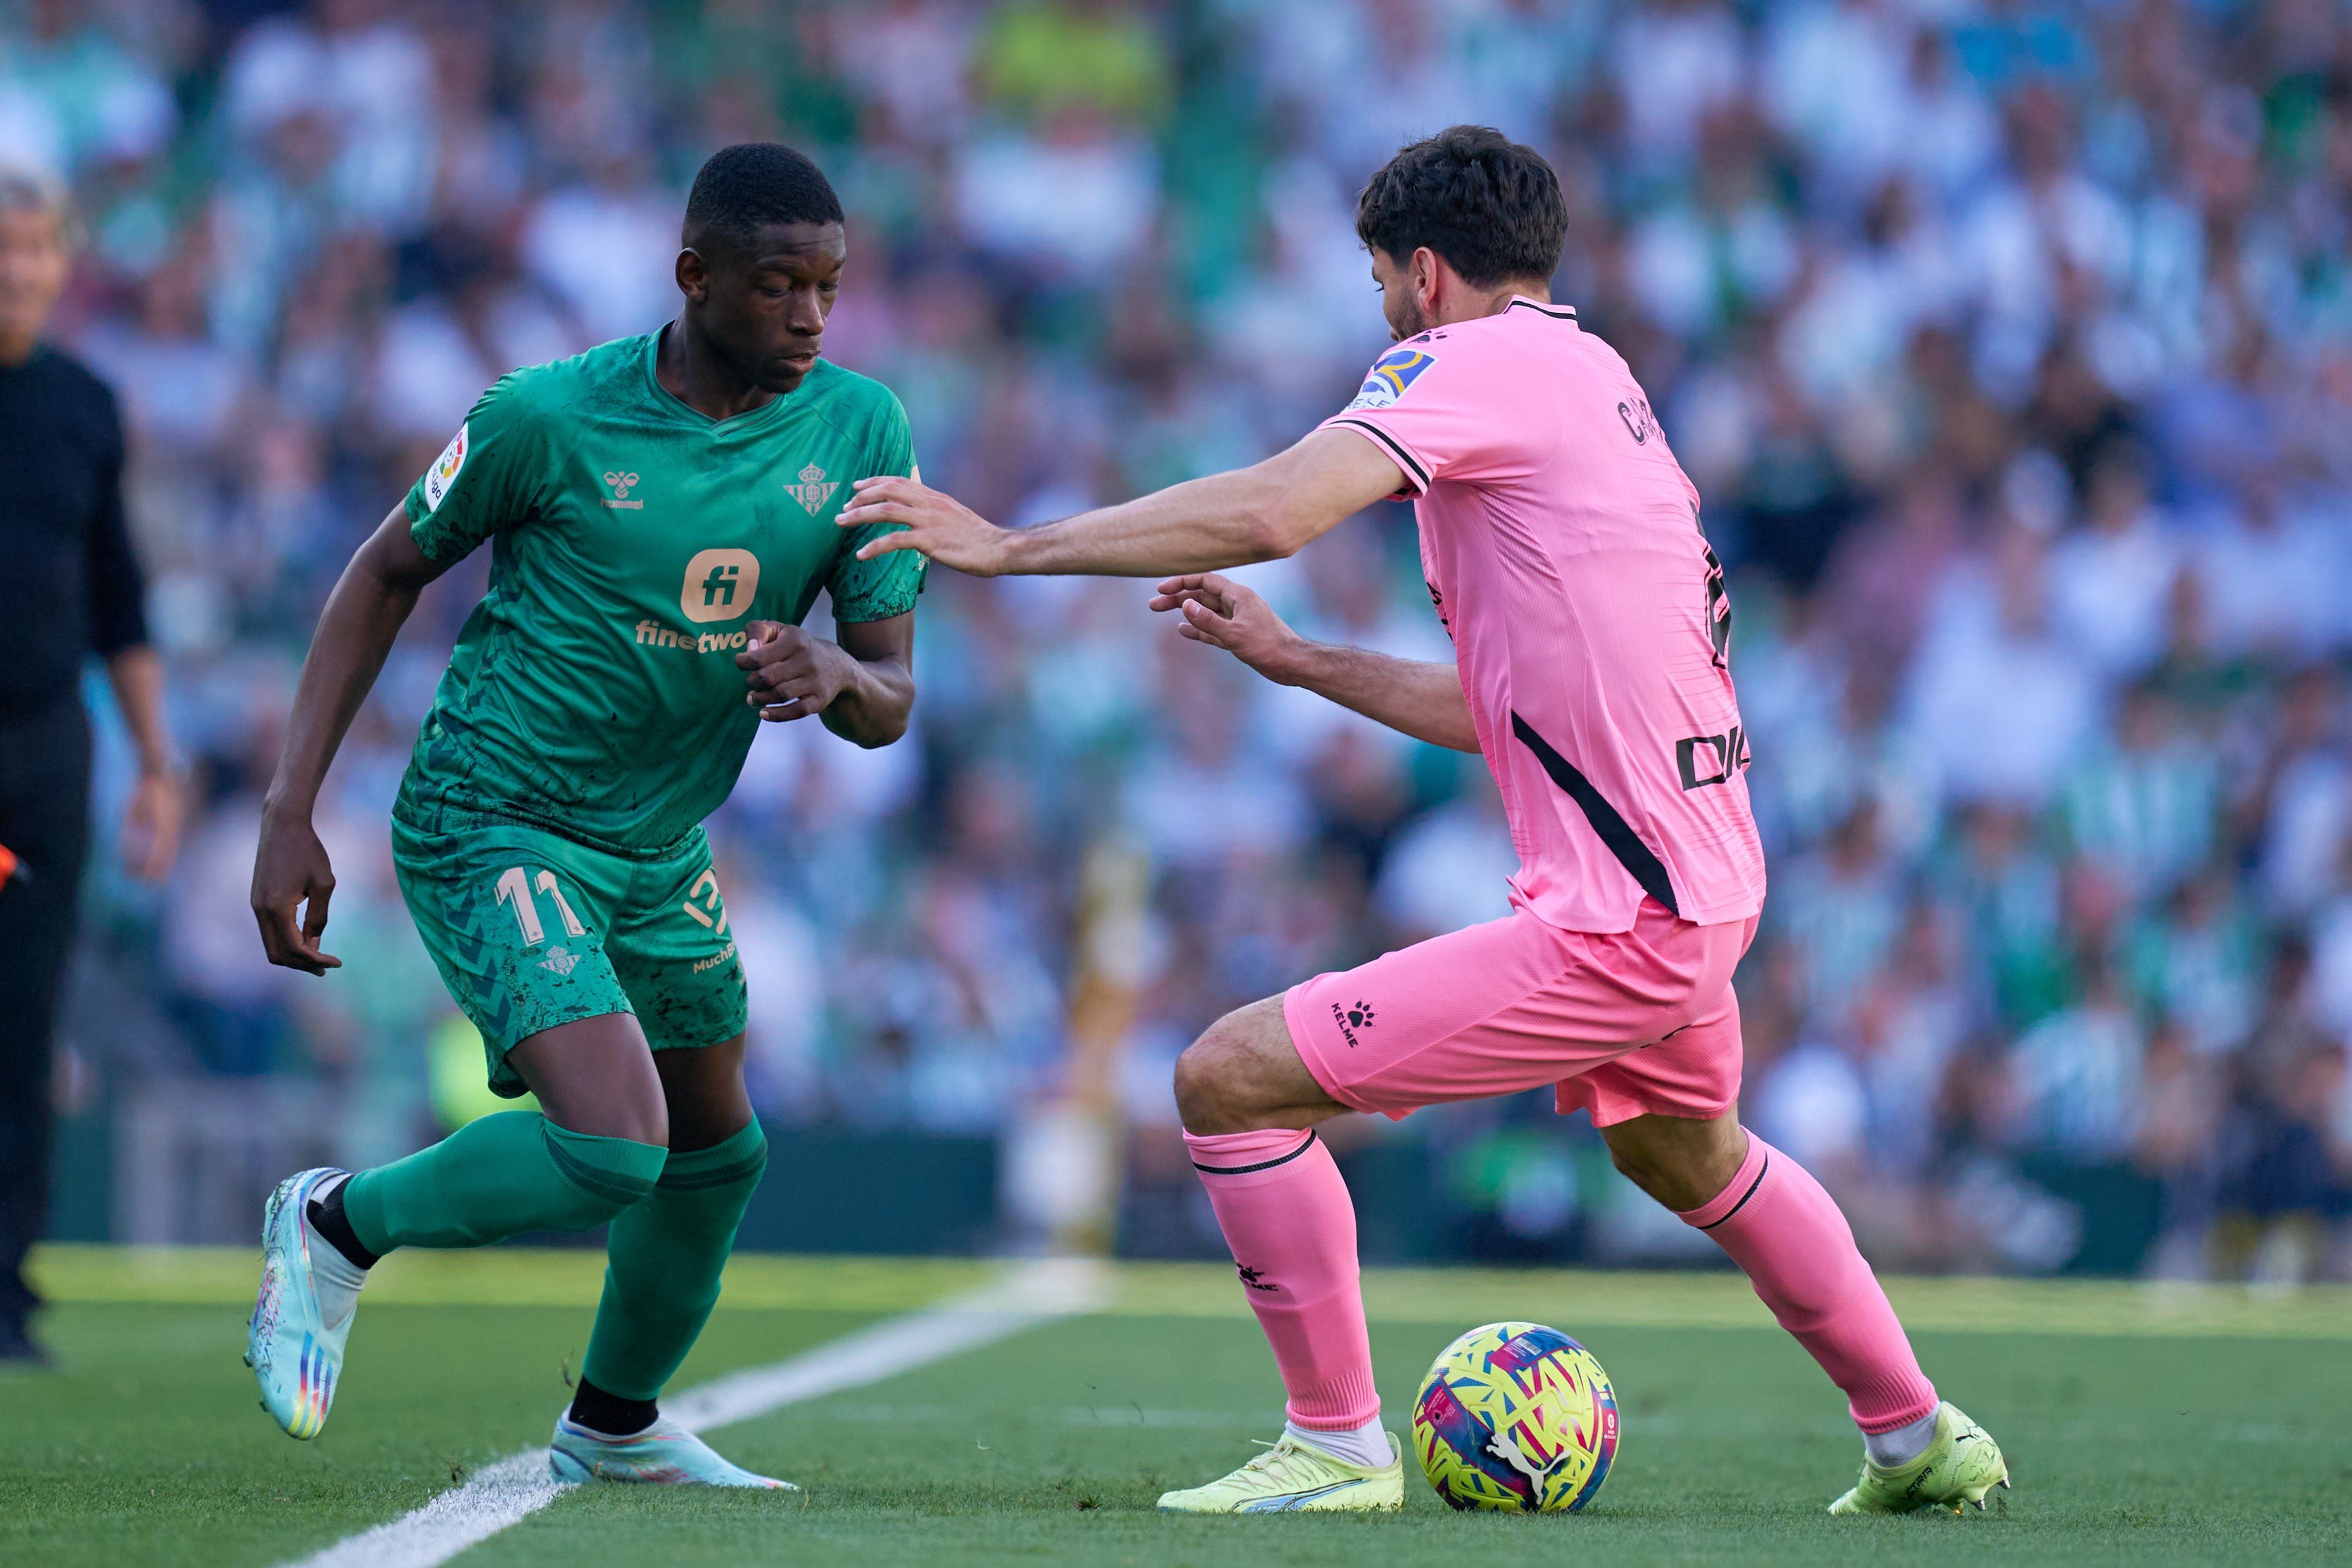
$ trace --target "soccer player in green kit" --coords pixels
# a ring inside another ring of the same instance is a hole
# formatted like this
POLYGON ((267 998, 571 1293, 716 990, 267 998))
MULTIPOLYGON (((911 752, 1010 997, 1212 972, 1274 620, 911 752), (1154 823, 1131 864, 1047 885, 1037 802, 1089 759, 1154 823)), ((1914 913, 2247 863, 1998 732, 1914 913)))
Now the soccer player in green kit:
POLYGON ((267 800, 251 900, 270 962, 320 975, 339 963, 320 948, 334 878, 310 816, 333 754, 423 587, 487 540, 494 549, 488 591, 469 616, 417 742, 392 816, 395 868, 407 905, 457 1003, 482 1032, 493 1089, 542 1107, 483 1117, 408 1159, 353 1174, 324 1168, 288 1177, 270 1196, 248 1354, 270 1414, 297 1438, 324 1425, 365 1270, 394 1247, 471 1247, 520 1233, 609 1226, 606 1279, 574 1400, 556 1425, 550 1461, 558 1478, 770 1487, 659 1415, 656 1400, 705 1323, 766 1149, 742 1085, 745 984, 700 823, 733 787, 759 721, 808 718, 868 748, 900 738, 914 698, 909 659, 920 558, 906 552, 863 563, 834 519, 859 478, 915 473, 906 416, 886 387, 819 360, 820 337, 845 268, 843 210, 821 172, 791 149, 758 142, 722 149, 694 181, 675 268, 683 311, 658 331, 509 374, 482 396, 449 446, 352 561, 327 604, 303 669, 282 759, 267 800), (820 590, 830 595, 836 641, 799 628, 820 590))

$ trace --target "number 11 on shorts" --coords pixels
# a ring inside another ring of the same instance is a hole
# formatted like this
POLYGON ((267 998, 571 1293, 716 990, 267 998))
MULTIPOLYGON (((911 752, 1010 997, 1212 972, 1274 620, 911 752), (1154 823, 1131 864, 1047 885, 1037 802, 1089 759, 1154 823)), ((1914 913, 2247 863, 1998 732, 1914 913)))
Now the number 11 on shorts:
MULTIPOLYGON (((511 906, 525 944, 536 947, 545 941, 545 932, 531 889, 533 885, 525 867, 516 866, 502 873, 495 885, 499 902, 511 906)), ((536 889, 552 899, 567 935, 576 938, 585 934, 585 929, 562 893, 553 871, 542 868, 537 874, 536 889)))

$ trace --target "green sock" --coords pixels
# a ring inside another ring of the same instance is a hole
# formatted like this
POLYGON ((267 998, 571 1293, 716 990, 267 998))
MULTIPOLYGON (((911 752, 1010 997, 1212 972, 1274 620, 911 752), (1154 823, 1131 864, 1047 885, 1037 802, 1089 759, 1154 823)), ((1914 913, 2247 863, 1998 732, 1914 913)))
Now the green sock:
POLYGON ((604 1290, 583 1368, 583 1377, 606 1394, 631 1400, 655 1400, 690 1350, 718 1299, 721 1274, 742 1215, 767 1162, 766 1142, 756 1121, 719 1144, 703 1150, 671 1153, 651 1194, 614 1218, 608 1236, 608 1267, 604 1290))
POLYGON ((605 1223, 652 1191, 668 1153, 661 1146, 571 1131, 533 1111, 499 1112, 470 1122, 440 1142, 391 1164, 357 1173, 342 1189, 342 1210, 357 1241, 378 1255, 404 1247, 446 1248, 473 1247, 530 1231, 583 1231, 605 1223))

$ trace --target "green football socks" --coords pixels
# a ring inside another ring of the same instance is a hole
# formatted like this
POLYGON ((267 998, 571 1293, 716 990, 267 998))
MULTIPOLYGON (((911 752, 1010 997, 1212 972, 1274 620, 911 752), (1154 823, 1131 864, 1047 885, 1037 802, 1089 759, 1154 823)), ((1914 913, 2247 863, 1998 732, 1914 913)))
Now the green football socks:
POLYGON ((744 1211, 767 1162, 767 1142, 756 1121, 709 1149, 672 1152, 656 1145, 570 1131, 535 1112, 509 1111, 481 1118, 425 1151, 352 1177, 338 1195, 344 1220, 360 1247, 378 1255, 404 1247, 467 1248, 526 1232, 585 1230, 608 1223, 606 1279, 583 1371, 583 1380, 621 1401, 653 1401, 691 1349, 718 1299, 720 1277, 744 1211))
POLYGON ((536 1111, 499 1112, 470 1122, 440 1142, 394 1163, 354 1174, 339 1195, 353 1237, 367 1251, 380 1255, 403 1247, 442 1248, 471 1247, 530 1231, 587 1231, 614 1219, 652 1193, 670 1157, 665 1148, 635 1141, 578 1133, 556 1125, 536 1111))
POLYGON ((721 1274, 743 1214, 767 1162, 767 1145, 756 1120, 719 1144, 701 1150, 671 1152, 650 1195, 614 1217, 607 1236, 608 1266, 604 1290, 583 1369, 583 1381, 621 1400, 654 1400, 684 1359, 718 1300, 721 1274))

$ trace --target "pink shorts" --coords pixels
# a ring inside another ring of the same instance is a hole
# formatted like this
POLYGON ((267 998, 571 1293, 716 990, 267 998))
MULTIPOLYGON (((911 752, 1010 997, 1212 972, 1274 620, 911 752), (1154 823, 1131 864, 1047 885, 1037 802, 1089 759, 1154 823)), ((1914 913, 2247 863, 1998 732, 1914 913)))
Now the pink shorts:
POLYGON ((1731 973, 1755 934, 1757 920, 1703 926, 1683 921, 1644 900, 1633 931, 1610 935, 1561 931, 1523 911, 1393 952, 1353 970, 1318 975, 1286 992, 1283 1004, 1289 1035, 1310 1073, 1333 1099, 1355 1110, 1401 1119, 1424 1105, 1510 1094, 1548 1083, 1556 1085, 1559 1110, 1587 1109, 1599 1127, 1650 1113, 1701 1120, 1718 1116, 1735 1105, 1741 1079, 1742 1041, 1731 973))

